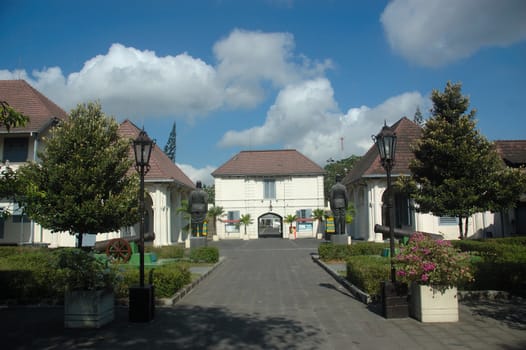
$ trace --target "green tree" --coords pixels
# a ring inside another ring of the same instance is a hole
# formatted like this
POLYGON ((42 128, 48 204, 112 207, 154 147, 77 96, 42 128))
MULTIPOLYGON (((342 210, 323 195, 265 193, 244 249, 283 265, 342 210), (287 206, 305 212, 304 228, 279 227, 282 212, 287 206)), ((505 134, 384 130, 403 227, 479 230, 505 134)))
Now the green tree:
POLYGON ((417 107, 413 118, 414 123, 420 126, 421 127, 423 127, 425 123, 424 118, 420 109, 418 105, 417 107))
POLYGON ((208 185, 203 184, 203 189, 208 195, 208 203, 213 204, 215 204, 215 185, 211 185, 207 186, 208 185))
POLYGON ((411 190, 411 194, 418 206, 419 212, 430 212, 435 215, 457 217, 459 224, 459 238, 467 237, 468 218, 475 213, 489 210, 496 211, 513 206, 525 189, 524 175, 519 170, 506 168, 497 153, 493 144, 478 132, 474 118, 475 110, 468 111, 469 98, 461 94, 461 85, 448 82, 443 92, 434 90, 431 97, 433 104, 432 115, 423 128, 423 136, 414 146, 415 159, 410 164, 412 185, 405 186, 411 190))
POLYGON ((211 221, 212 225, 209 226, 212 230, 212 235, 218 234, 217 233, 216 227, 217 219, 219 218, 223 216, 224 216, 225 212, 223 207, 219 206, 214 206, 210 208, 209 207, 207 214, 208 219, 209 217, 209 222, 211 221))
POLYGON ((4 126, 9 132, 11 128, 24 126, 28 123, 30 118, 18 112, 13 108, 5 101, 0 101, 0 127, 4 126))
POLYGON ((252 219, 250 214, 245 214, 240 217, 240 223, 244 225, 244 233, 246 237, 247 235, 247 226, 252 224, 253 223, 253 219, 252 219))
POLYGON ((174 164, 176 161, 176 123, 174 122, 166 144, 164 148, 164 152, 172 161, 174 164))
POLYGON ((341 175, 342 179, 353 167, 361 157, 355 155, 351 155, 350 157, 336 161, 332 159, 327 160, 327 165, 325 165, 324 169, 326 172, 324 180, 324 188, 325 198, 329 198, 330 189, 335 183, 336 175, 341 175))
POLYGON ((138 221, 138 176, 127 176, 132 163, 128 156, 131 142, 118 136, 118 124, 114 119, 106 116, 98 103, 81 104, 71 111, 69 118, 58 124, 51 132, 51 137, 45 139, 46 149, 38 153, 42 163, 29 163, 19 169, 19 177, 22 196, 17 199, 28 215, 45 228, 50 229, 53 233, 66 231, 73 235, 77 234, 77 246, 82 247, 82 233, 94 234, 119 230, 121 227, 131 225, 138 221))

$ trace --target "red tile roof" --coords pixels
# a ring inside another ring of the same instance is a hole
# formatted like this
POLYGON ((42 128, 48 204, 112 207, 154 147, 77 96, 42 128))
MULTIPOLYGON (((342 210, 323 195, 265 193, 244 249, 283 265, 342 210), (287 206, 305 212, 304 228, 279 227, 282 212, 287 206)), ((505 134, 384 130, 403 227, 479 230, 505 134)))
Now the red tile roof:
POLYGON ((507 165, 513 167, 517 167, 522 165, 526 165, 526 140, 499 140, 494 142, 498 153, 507 165))
MULTIPOLYGON (((158 181, 174 181, 191 189, 195 188, 193 181, 175 164, 171 160, 157 145, 155 145, 150 158, 150 169, 144 180, 153 182, 158 181)), ((141 130, 130 121, 127 119, 119 125, 119 134, 123 137, 127 137, 134 140, 139 134, 141 130)), ((130 157, 134 157, 132 148, 130 146, 130 157)))
MULTIPOLYGON (((402 175, 410 175, 409 164, 414 156, 410 145, 420 138, 422 133, 422 128, 407 118, 403 117, 391 127, 397 136, 397 141, 395 157, 395 164, 392 172, 393 176, 402 175)), ((386 177, 385 169, 382 167, 378 151, 375 144, 371 141, 371 147, 361 159, 345 177, 342 181, 343 184, 349 184, 359 180, 363 177, 386 177)))
MULTIPOLYGON (((63 119, 67 118, 67 113, 45 96, 31 86, 25 80, 0 80, 0 100, 5 101, 13 108, 17 111, 29 117, 30 121, 26 126, 17 128, 11 128, 10 132, 13 133, 39 132, 51 125, 52 121, 56 118, 63 119)), ((8 132, 4 127, 0 127, 0 132, 8 132)))
POLYGON ((248 151, 242 151, 215 170, 212 174, 213 177, 232 176, 276 176, 285 175, 289 176, 296 175, 321 175, 325 174, 325 170, 302 154, 295 150, 287 149, 285 150, 270 150, 248 151))

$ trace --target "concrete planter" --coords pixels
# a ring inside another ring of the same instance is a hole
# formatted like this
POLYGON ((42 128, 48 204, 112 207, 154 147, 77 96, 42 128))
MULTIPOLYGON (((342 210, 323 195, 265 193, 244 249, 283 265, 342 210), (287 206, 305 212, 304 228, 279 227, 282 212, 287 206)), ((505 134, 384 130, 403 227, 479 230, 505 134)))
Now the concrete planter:
POLYGON ((114 304, 115 300, 113 292, 109 292, 104 290, 95 290, 91 291, 69 291, 65 293, 64 306, 64 326, 67 328, 98 328, 110 322, 114 319, 114 304))
POLYGON ((443 293, 430 286, 425 286, 412 283, 411 286, 410 309, 412 317, 424 323, 441 322, 457 322, 459 319, 458 307, 457 288, 453 287, 448 289, 443 293))

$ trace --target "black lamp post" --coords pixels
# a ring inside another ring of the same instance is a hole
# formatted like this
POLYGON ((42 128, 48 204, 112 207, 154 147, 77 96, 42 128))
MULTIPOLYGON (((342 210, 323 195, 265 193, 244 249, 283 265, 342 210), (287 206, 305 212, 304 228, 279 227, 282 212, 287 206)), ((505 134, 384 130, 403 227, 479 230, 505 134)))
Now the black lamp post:
POLYGON ((394 230, 395 218, 393 207, 393 197, 391 179, 391 173, 395 160, 395 156, 397 136, 385 123, 379 135, 373 136, 373 139, 378 149, 382 165, 386 171, 387 177, 387 188, 388 198, 387 205, 389 216, 389 227, 390 249, 391 275, 391 282, 396 283, 396 274, 393 260, 395 255, 394 230))
POLYGON ((140 241, 139 245, 140 261, 140 283, 139 287, 130 287, 130 321, 141 322, 145 322, 150 321, 153 317, 154 298, 152 285, 145 286, 144 279, 144 246, 145 224, 145 211, 144 182, 145 174, 149 171, 150 167, 149 163, 152 150, 154 145, 154 141, 150 139, 143 129, 133 143, 133 147, 135 159, 135 167, 140 176, 139 210, 140 218, 140 241))

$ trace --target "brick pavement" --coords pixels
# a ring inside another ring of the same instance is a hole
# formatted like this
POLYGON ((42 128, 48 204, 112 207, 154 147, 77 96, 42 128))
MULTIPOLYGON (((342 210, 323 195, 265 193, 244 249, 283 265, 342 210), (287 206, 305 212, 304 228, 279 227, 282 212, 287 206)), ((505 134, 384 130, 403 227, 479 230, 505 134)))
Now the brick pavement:
POLYGON ((5 349, 382 349, 526 349, 526 331, 522 322, 508 323, 461 304, 459 322, 447 324, 424 324, 412 319, 384 319, 375 305, 366 305, 357 300, 325 271, 312 261, 311 254, 315 252, 319 241, 306 239, 293 241, 269 238, 255 241, 228 241, 214 242, 226 258, 222 264, 173 307, 156 309, 156 318, 148 324, 132 324, 127 321, 127 308, 118 308, 115 322, 98 330, 69 330, 62 327, 61 308, 30 308, 0 309, 0 327, 5 349))

